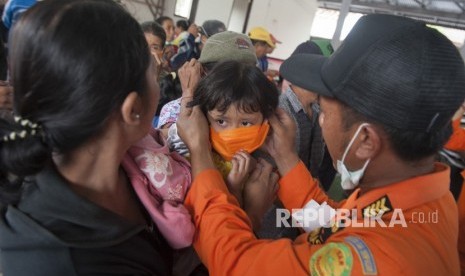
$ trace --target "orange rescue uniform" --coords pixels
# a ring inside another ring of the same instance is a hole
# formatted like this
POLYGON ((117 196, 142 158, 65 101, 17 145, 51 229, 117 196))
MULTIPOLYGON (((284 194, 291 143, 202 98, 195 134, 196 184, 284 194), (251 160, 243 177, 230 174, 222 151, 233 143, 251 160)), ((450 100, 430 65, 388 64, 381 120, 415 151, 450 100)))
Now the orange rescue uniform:
MULTIPOLYGON (((459 214, 459 233, 458 248, 459 252, 462 275, 465 276, 465 185, 462 185, 461 193, 457 202, 458 206, 459 214)), ((460 117, 452 121, 453 132, 449 140, 444 147, 449 150, 461 152, 465 151, 465 129, 460 127, 461 121, 461 117, 460 117)), ((465 181, 465 170, 461 173, 465 181)))
POLYGON ((354 224, 345 227, 334 225, 330 228, 318 228, 310 233, 301 234, 294 242, 289 239, 269 240, 259 240, 253 235, 250 222, 244 211, 240 209, 234 197, 230 195, 220 173, 215 170, 206 170, 197 175, 185 202, 193 217, 197 231, 194 240, 194 246, 200 257, 209 270, 210 275, 310 275, 377 275, 459 275, 459 259, 457 251, 458 227, 458 219, 457 206, 452 195, 449 191, 449 168, 441 163, 435 164, 435 171, 427 175, 420 176, 369 191, 359 196, 359 189, 355 190, 347 200, 339 203, 330 201, 310 174, 304 164, 301 162, 280 180, 280 187, 278 195, 287 209, 302 208, 309 200, 313 199, 320 203, 326 201, 334 208, 355 209, 358 225, 366 218, 378 215, 379 221, 372 227, 360 227, 354 224), (386 227, 382 227, 383 221, 386 227))
POLYGON ((461 118, 459 118, 452 121, 452 123, 453 133, 444 147, 449 150, 456 151, 464 151, 465 149, 465 130, 460 127, 461 122, 461 118))
MULTIPOLYGON (((461 268, 462 274, 463 275, 465 276, 465 180, 462 188, 461 193, 457 203, 458 204, 459 214, 459 231, 458 248, 460 259, 461 268)), ((461 173, 464 178, 465 179, 465 171, 461 173)))

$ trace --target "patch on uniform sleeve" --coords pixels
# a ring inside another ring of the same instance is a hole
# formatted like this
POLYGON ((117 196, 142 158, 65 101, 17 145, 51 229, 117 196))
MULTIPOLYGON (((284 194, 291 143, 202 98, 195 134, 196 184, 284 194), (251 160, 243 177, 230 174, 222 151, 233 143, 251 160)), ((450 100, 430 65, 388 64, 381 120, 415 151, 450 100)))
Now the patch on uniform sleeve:
POLYGON ((363 216, 368 218, 371 217, 376 217, 380 215, 382 216, 383 215, 393 210, 393 208, 389 199, 387 195, 384 196, 378 199, 364 208, 363 209, 363 216))
POLYGON ((323 275, 341 275, 346 276, 350 275, 352 268, 353 264, 353 260, 352 253, 350 249, 346 244, 342 243, 329 243, 324 246, 314 253, 310 260, 309 267, 312 275, 322 276, 323 275))
POLYGON ((373 255, 370 250, 369 248, 363 240, 357 237, 353 236, 349 236, 344 239, 344 241, 351 245, 355 250, 360 260, 364 276, 365 275, 377 275, 377 268, 374 259, 373 255))

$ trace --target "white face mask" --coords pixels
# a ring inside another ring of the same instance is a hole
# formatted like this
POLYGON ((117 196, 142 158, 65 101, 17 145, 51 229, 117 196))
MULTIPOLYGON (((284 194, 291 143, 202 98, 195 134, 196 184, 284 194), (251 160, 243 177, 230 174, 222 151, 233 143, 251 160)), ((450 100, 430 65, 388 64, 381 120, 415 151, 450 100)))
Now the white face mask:
POLYGON ((341 185, 344 190, 351 190, 358 186, 360 180, 363 176, 367 166, 371 160, 369 158, 364 165, 360 170, 350 172, 347 168, 344 163, 345 158, 349 150, 363 127, 369 125, 368 123, 362 123, 358 128, 351 140, 346 148, 341 160, 337 160, 337 170, 341 176, 341 185))

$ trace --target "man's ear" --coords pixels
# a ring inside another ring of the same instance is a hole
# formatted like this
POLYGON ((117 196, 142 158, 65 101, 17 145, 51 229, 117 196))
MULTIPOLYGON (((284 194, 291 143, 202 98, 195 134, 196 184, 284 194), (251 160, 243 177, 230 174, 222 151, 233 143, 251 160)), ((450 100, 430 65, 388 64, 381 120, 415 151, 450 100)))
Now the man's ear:
POLYGON ((121 114, 123 121, 127 124, 132 125, 136 125, 140 124, 140 121, 143 108, 142 102, 137 92, 133 91, 128 94, 126 98, 125 98, 121 107, 121 114))
POLYGON ((381 149, 382 144, 382 140, 380 135, 379 130, 370 124, 370 125, 365 126, 362 130, 359 135, 359 139, 362 139, 355 153, 358 158, 363 160, 372 159, 377 155, 378 155, 381 149))

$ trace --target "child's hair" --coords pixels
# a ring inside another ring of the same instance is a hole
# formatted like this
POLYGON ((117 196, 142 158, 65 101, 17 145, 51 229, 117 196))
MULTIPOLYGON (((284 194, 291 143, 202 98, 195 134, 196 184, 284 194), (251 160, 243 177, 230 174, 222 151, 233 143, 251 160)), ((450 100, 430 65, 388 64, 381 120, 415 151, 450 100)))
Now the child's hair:
POLYGON ((185 19, 181 19, 176 22, 176 27, 177 27, 183 30, 183 31, 187 31, 190 25, 191 25, 190 21, 185 19))
POLYGON ((192 106, 199 105, 204 113, 216 109, 221 112, 225 112, 232 104, 236 104, 239 110, 249 113, 254 112, 260 112, 266 119, 277 109, 279 98, 279 92, 276 86, 255 66, 242 63, 235 61, 218 62, 209 74, 200 81, 195 91, 193 101, 189 104, 192 106))
POLYGON ((159 23, 152 21, 148 21, 141 24, 142 31, 145 33, 151 34, 161 39, 162 44, 163 48, 166 42, 166 33, 163 28, 159 23))

